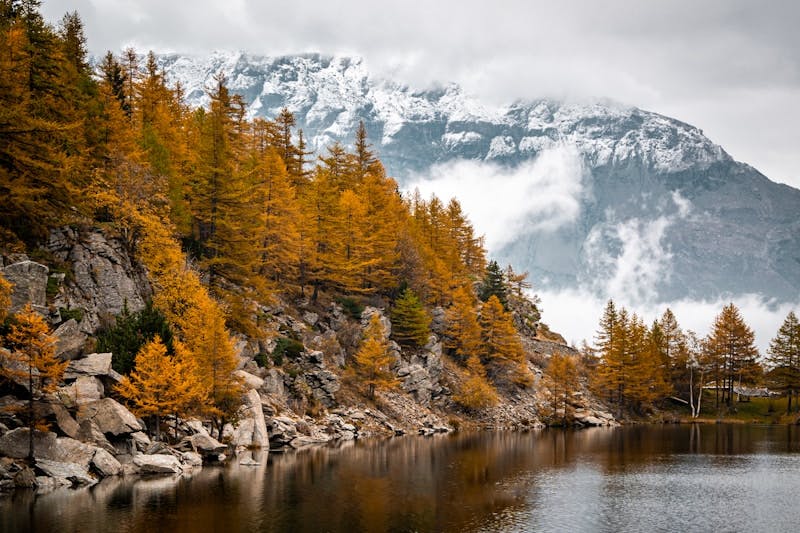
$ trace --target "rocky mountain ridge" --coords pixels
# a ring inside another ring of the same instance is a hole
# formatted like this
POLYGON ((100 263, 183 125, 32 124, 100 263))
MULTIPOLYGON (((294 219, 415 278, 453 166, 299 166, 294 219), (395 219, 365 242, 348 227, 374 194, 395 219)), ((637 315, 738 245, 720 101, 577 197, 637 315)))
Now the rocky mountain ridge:
POLYGON ((782 302, 800 299, 800 190, 774 183, 747 164, 737 162, 695 127, 662 115, 607 101, 568 103, 546 99, 522 100, 500 107, 485 105, 454 84, 421 91, 371 74, 362 59, 314 54, 274 57, 219 52, 206 57, 163 55, 158 59, 171 81, 183 84, 189 105, 206 105, 205 88, 217 73, 226 75, 231 90, 243 96, 250 116, 274 117, 284 106, 293 112, 311 147, 321 152, 333 141, 350 142, 360 119, 389 172, 406 185, 421 177, 456 171, 450 164, 464 160, 491 164, 485 175, 517 171, 530 174, 531 187, 517 193, 529 196, 529 204, 555 205, 563 197, 551 198, 539 186, 526 164, 566 147, 567 160, 548 169, 556 186, 572 179, 575 183, 566 194, 579 208, 566 214, 554 209, 530 208, 512 238, 491 253, 521 270, 530 270, 539 288, 584 288, 604 296, 623 297, 636 301, 666 301, 683 298, 710 299, 753 292, 782 302))

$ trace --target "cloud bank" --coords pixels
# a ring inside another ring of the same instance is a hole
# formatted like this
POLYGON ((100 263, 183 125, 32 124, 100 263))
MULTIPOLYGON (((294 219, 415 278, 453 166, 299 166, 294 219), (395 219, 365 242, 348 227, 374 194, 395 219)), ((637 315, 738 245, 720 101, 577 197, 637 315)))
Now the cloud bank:
POLYGON ((589 193, 586 180, 586 169, 581 156, 574 146, 561 144, 544 151, 536 158, 513 168, 503 167, 494 163, 466 160, 457 160, 433 166, 423 175, 412 176, 408 190, 418 189, 425 198, 434 193, 445 201, 455 196, 469 215, 478 233, 485 234, 488 250, 497 250, 526 232, 539 231, 552 231, 575 221, 579 215, 583 198, 589 193))

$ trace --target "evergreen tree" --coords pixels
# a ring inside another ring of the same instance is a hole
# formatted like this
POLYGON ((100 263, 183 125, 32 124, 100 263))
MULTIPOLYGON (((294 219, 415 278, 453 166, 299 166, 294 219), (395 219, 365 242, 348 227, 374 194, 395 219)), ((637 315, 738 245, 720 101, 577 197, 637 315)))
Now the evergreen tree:
POLYGON ((792 397, 800 392, 800 323, 794 312, 790 311, 769 346, 767 362, 772 368, 770 374, 772 382, 781 390, 787 394, 787 413, 792 412, 792 397))
POLYGON ((479 295, 480 299, 485 302, 489 300, 494 295, 506 310, 507 306, 507 291, 503 272, 496 261, 493 260, 487 265, 484 278, 480 288, 479 295))
POLYGON ((427 343, 430 333, 430 325, 431 319, 417 297, 412 290, 406 288, 396 301, 391 313, 392 325, 392 335, 399 344, 410 347, 421 347, 427 343))

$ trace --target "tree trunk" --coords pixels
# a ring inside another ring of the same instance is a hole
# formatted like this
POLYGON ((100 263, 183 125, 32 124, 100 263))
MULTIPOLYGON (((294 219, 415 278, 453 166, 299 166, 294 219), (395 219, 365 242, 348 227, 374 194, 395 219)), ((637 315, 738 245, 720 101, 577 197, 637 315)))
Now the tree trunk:
POLYGON ((28 406, 28 414, 29 418, 28 422, 29 428, 29 445, 28 458, 31 463, 34 461, 34 429, 35 425, 34 420, 34 400, 33 377, 33 363, 32 358, 30 358, 29 367, 29 392, 30 396, 28 406))

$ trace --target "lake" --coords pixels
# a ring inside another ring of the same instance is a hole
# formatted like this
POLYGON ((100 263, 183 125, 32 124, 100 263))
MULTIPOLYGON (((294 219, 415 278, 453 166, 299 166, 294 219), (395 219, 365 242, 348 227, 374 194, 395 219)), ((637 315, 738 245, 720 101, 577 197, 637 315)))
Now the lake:
POLYGON ((206 467, 192 475, 176 478, 108 479, 89 489, 64 489, 40 496, 28 491, 0 497, 0 527, 4 531, 112 531, 116 532, 279 531, 458 531, 741 531, 796 532, 800 527, 800 426, 717 425, 645 426, 575 430, 546 430, 523 433, 505 432, 462 433, 428 438, 412 436, 282 453, 254 454, 260 466, 206 467))

